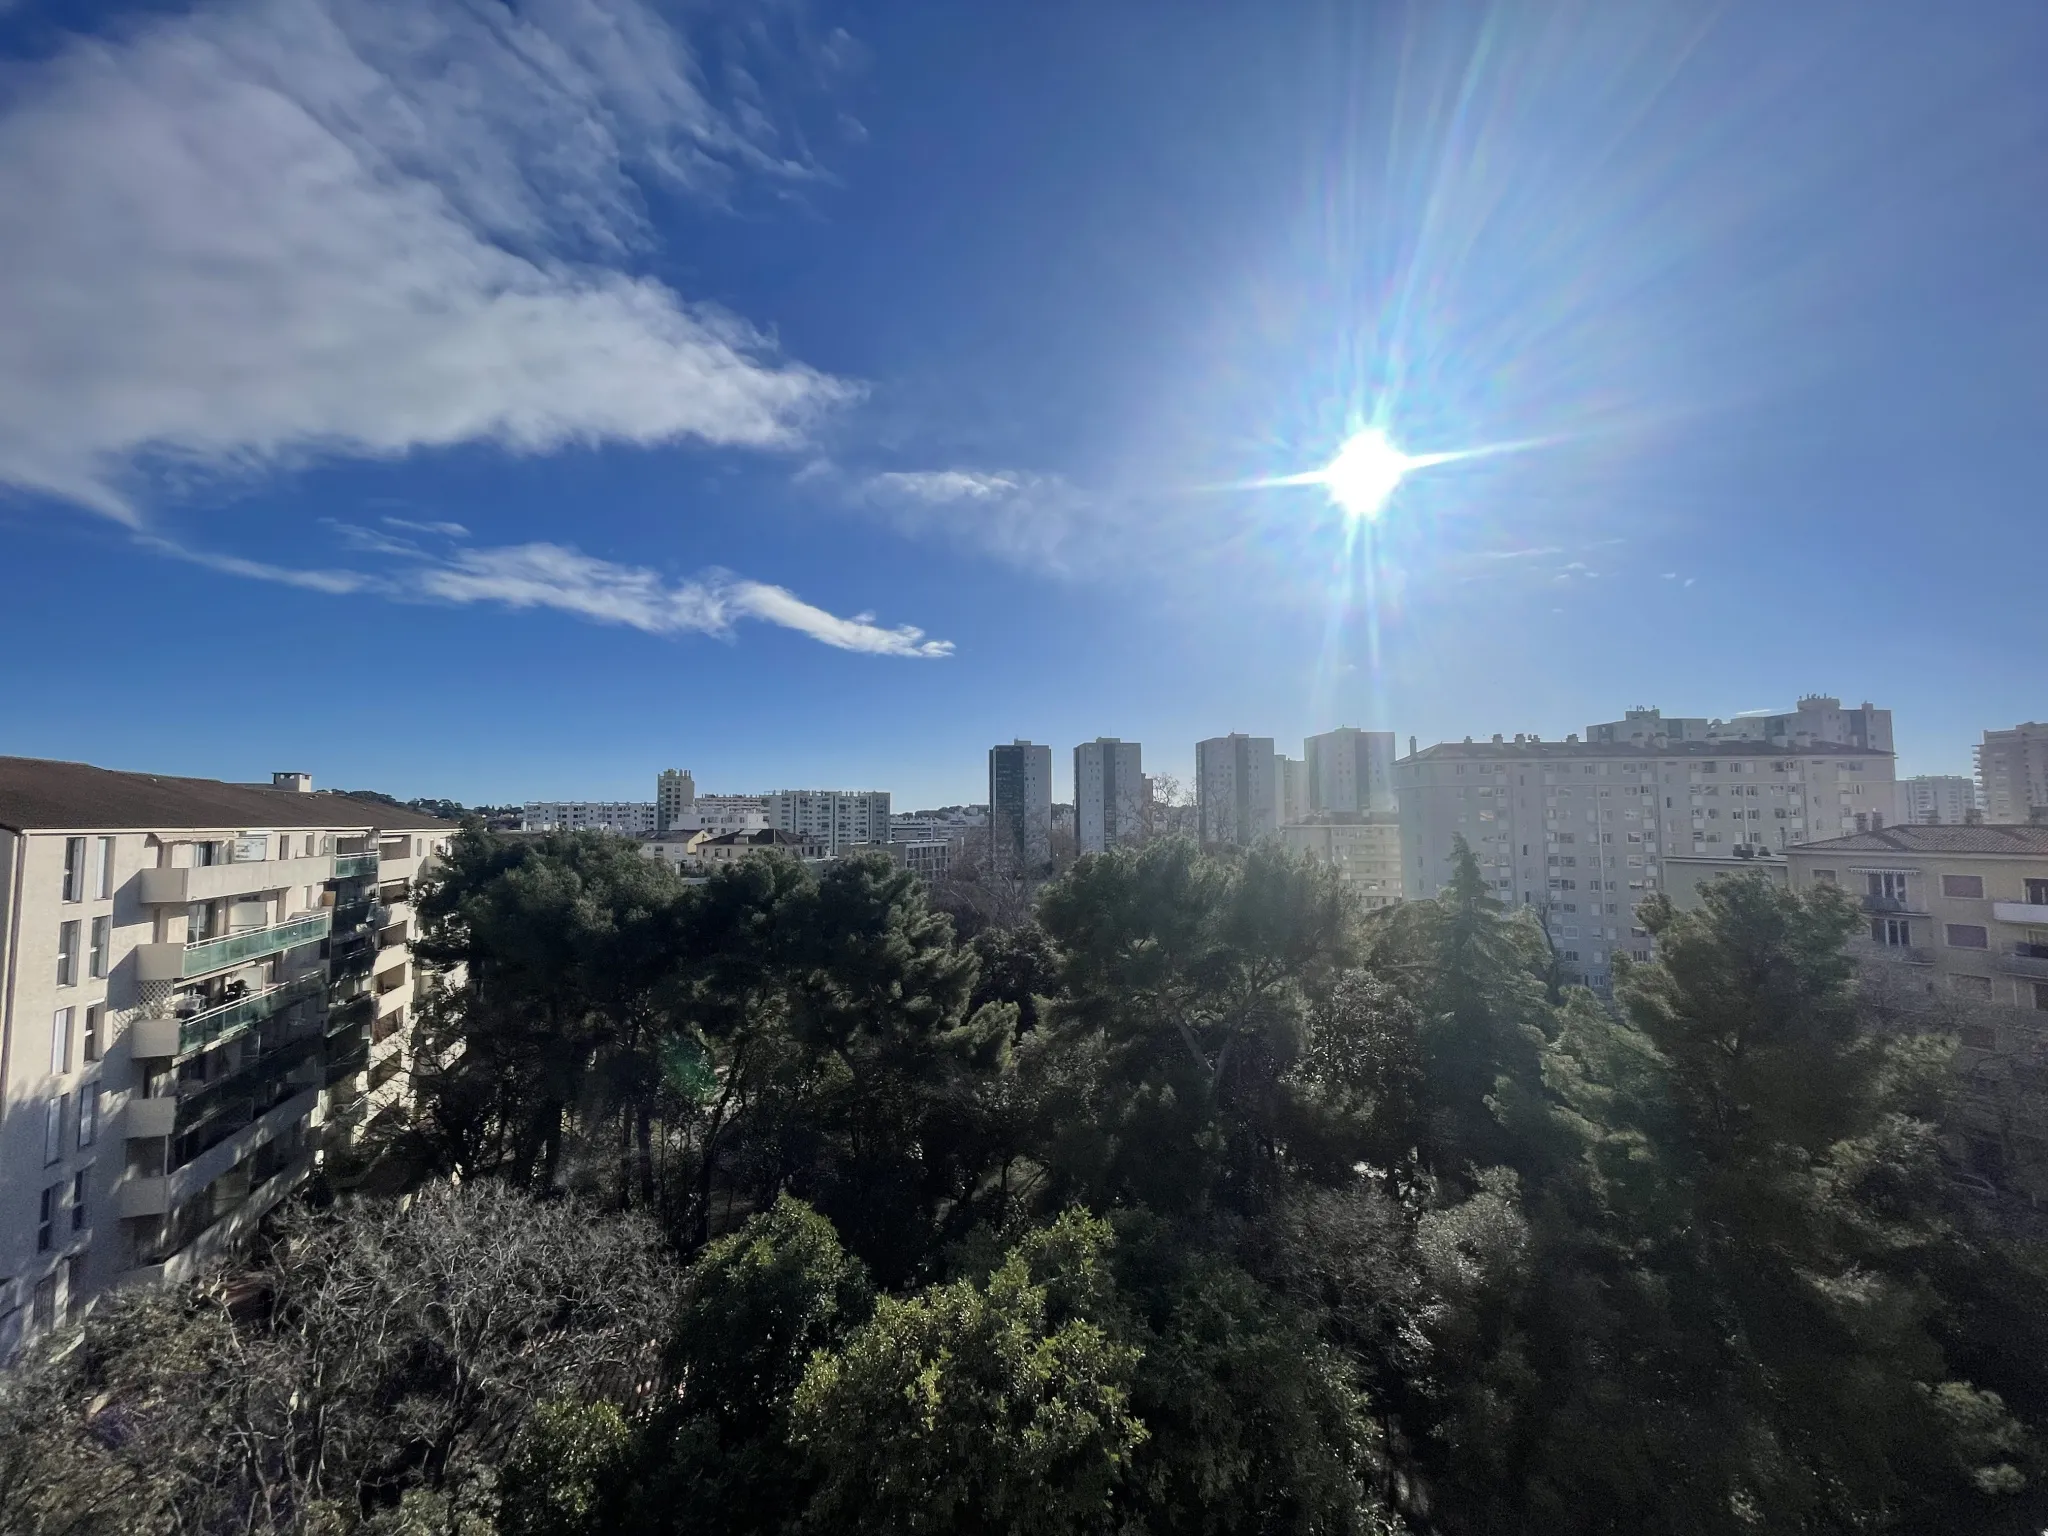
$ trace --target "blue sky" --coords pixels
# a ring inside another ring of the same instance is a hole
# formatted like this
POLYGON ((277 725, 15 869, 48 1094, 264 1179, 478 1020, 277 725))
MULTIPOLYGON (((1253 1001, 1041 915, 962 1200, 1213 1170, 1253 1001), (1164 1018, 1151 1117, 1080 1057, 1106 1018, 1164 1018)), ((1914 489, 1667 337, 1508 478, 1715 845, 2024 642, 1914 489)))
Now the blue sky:
POLYGON ((1427 741, 1502 730, 1560 735, 1637 703, 1719 716, 1828 691, 1895 710, 1903 772, 1966 771, 1978 731, 2048 714, 2042 440, 2048 357, 2048 10, 2033 4, 1668 4, 655 6, 616 0, 266 0, 111 8, 12 0, 0 21, 0 750, 239 779, 304 767, 322 783, 471 799, 650 797, 657 768, 688 765, 702 788, 888 787, 901 807, 981 798, 987 745, 1021 735, 1065 749, 1101 733, 1144 741, 1148 767, 1186 773, 1199 736, 1379 725, 1427 741), (1317 488, 1249 485, 1318 467, 1372 422, 1412 454, 1511 447, 1411 474, 1375 521, 1352 522, 1317 488))

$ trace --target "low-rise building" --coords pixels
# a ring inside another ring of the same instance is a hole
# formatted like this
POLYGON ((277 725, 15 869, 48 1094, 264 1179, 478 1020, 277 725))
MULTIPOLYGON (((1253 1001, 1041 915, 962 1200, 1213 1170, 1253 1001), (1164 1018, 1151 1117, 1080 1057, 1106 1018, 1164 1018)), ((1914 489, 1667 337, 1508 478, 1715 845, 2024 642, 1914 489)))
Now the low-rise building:
POLYGON ((891 841, 886 850, 896 862, 930 885, 944 879, 950 871, 955 845, 951 840, 891 841))
POLYGON ((599 831, 634 837, 648 837, 658 831, 658 813, 656 802, 526 802, 522 809, 521 831, 599 831))
POLYGON ((809 862, 821 862, 832 856, 824 843, 794 832, 773 828, 704 836, 695 845, 694 854, 699 871, 715 869, 761 852, 782 852, 809 862))
POLYGON ((110 771, 83 764, 0 757, 0 1334, 0 1357, 116 1284, 183 1277, 239 1240, 325 1156, 348 1151, 366 1122, 405 1096, 416 983, 410 884, 448 845, 454 825, 378 802, 313 790, 305 774, 279 774, 271 787, 110 771))

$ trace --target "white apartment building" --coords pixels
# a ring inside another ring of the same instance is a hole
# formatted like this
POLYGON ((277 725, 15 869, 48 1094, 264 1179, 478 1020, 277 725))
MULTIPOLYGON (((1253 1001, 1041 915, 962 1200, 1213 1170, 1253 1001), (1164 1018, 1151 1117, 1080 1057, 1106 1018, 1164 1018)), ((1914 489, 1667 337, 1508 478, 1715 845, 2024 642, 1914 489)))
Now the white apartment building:
POLYGON ((808 843, 822 844, 830 856, 854 845, 887 843, 890 837, 891 797, 887 791, 785 790, 765 796, 769 828, 795 834, 808 843))
POLYGON ((1588 743, 1647 746, 1698 741, 1757 741, 1791 747, 1813 744, 1844 745, 1889 753, 1893 752, 1892 713, 1868 703, 1846 710, 1837 696, 1809 695, 1801 698, 1791 712, 1762 711, 1737 715, 1725 720, 1700 717, 1664 717, 1658 708, 1637 706, 1626 711, 1621 721, 1587 726, 1584 738, 1588 743))
POLYGON ((1976 752, 1977 780, 1987 823, 2022 824, 2048 813, 2048 724, 2028 721, 2009 730, 1986 731, 1976 752))
POLYGON ((242 1237, 322 1159, 348 1150, 364 1124, 406 1093, 414 978, 409 883, 450 841, 453 824, 374 802, 314 791, 306 775, 277 774, 274 787, 117 772, 71 763, 0 757, 0 1287, 0 1359, 117 1283, 182 1278, 242 1237))
POLYGON ((1146 832, 1149 789, 1143 773, 1141 744, 1112 738, 1101 738, 1074 748, 1075 828, 1079 853, 1102 853, 1112 846, 1141 842, 1146 832))
POLYGON ((1276 814, 1279 825, 1307 821, 1311 815, 1311 793, 1308 763, 1303 759, 1294 759, 1275 753, 1275 777, 1278 802, 1276 814))
POLYGON ((667 769, 657 775, 657 785, 655 829, 657 835, 687 824, 696 799, 694 779, 689 770, 667 769))
POLYGON ((943 879, 949 872, 955 843, 944 839, 933 840, 893 841, 887 845, 887 851, 896 862, 929 885, 943 879))
POLYGON ((1046 870, 1052 859, 1051 748, 1019 739, 1009 745, 992 747, 989 754, 989 791, 991 868, 995 873, 1031 876, 1046 870))
POLYGON ((1760 741, 1669 742, 1655 747, 1496 737, 1489 743, 1438 744, 1395 764, 1402 833, 1404 890, 1410 898, 1435 896, 1449 881, 1456 838, 1463 836, 1499 899, 1542 910, 1567 971, 1597 988, 1607 986, 1616 950, 1647 959, 1652 942, 1632 917, 1637 902, 1665 888, 1665 860, 1672 855, 1730 855, 1742 848, 1773 850, 1885 824, 1896 799, 1892 756, 1841 745, 1815 744, 1796 749, 1760 741))
POLYGON ((671 826, 670 831, 701 830, 720 835, 727 833, 767 830, 771 827, 767 795, 697 795, 682 821, 671 826))
POLYGON ((1253 738, 1240 733, 1197 742, 1196 790, 1199 839, 1202 843, 1250 846, 1276 831, 1279 803, 1273 738, 1253 738))
POLYGON ((1277 833, 1284 846, 1332 865, 1363 907, 1371 911, 1401 901, 1403 893, 1402 842, 1399 816, 1390 810, 1361 813, 1346 813, 1282 825, 1277 833))
POLYGON ((657 808, 655 802, 526 802, 522 808, 521 831, 601 831, 636 837, 652 836, 657 832, 657 808))
POLYGON ((1314 813, 1357 813, 1394 811, 1398 808, 1394 784, 1395 733, 1343 727, 1311 737, 1304 742, 1309 795, 1308 809, 1314 813))
POLYGON ((1899 781, 1900 819, 1910 824, 1961 825, 1965 823, 1979 810, 1976 780, 1962 775, 1918 775, 1899 781))

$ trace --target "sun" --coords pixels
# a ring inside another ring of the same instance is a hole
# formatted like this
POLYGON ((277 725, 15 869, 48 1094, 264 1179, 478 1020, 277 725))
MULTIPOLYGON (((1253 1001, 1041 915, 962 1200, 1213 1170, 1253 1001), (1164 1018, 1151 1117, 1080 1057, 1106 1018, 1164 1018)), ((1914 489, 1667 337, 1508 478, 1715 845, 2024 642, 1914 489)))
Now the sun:
POLYGON ((1317 475, 1332 502, 1353 518, 1371 520, 1378 516, 1406 473, 1418 464, 1398 449, 1381 430, 1369 427, 1346 440, 1333 460, 1317 475))

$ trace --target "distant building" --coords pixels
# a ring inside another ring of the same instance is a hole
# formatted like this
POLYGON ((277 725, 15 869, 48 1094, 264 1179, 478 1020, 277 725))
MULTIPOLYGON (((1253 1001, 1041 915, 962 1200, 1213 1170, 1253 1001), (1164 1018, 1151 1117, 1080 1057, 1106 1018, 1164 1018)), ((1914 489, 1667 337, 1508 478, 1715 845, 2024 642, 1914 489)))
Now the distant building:
POLYGON ((2009 730, 1986 731, 1976 752, 1978 785, 1986 822, 1998 824, 2020 824, 2048 816, 2048 724, 2028 721, 2009 730))
POLYGON ((657 810, 654 802, 527 802, 522 808, 521 831, 600 831, 635 837, 647 837, 657 832, 657 810))
POLYGON ((1365 813, 1342 813, 1281 825, 1277 836, 1287 849, 1303 852, 1333 867, 1364 908, 1371 910, 1397 903, 1403 897, 1401 828, 1394 812, 1378 811, 1365 813))
POLYGON ((822 861, 830 856, 826 846, 820 841, 779 828, 700 836, 690 852, 700 870, 715 869, 761 852, 782 852, 807 861, 822 861))
POLYGON ((656 805, 656 833, 664 833, 672 828, 689 824, 687 818, 694 806, 695 788, 693 776, 688 770, 668 769, 658 774, 656 805))
POLYGON ((1960 775, 1918 775, 1899 781, 1900 816, 1906 823, 1962 825, 1980 813, 1975 779, 1960 775))
POLYGON ((1276 752, 1275 761, 1276 794, 1278 798, 1277 819, 1280 825, 1307 821, 1310 817, 1312 801, 1308 768, 1306 760, 1289 758, 1276 752))
POLYGON ((1306 739, 1305 761, 1308 784, 1308 810, 1312 813, 1359 813, 1397 810, 1393 773, 1396 749, 1395 733, 1343 727, 1306 739))
POLYGON ((1742 850, 1780 852, 1791 845, 1884 824, 1896 802, 1891 755, 1831 743, 1792 748, 1759 740, 1691 741, 1648 746, 1494 738, 1491 742, 1443 744, 1412 753, 1395 764, 1402 832, 1404 894, 1410 899, 1436 896, 1449 882, 1457 839, 1464 838, 1498 899, 1541 909, 1568 975, 1605 988, 1616 951, 1647 960, 1653 941, 1634 919, 1634 909, 1648 894, 1665 891, 1670 856, 1739 857, 1742 850))
POLYGON ((1703 717, 1664 717, 1659 708, 1638 706, 1626 710, 1622 721, 1590 725, 1586 728, 1585 739, 1588 743, 1644 747, 1710 739, 1710 728, 1719 723, 1703 717))
POLYGON ((696 829, 718 834, 733 832, 767 830, 771 824, 767 797, 758 795, 698 795, 681 822, 671 827, 671 831, 682 829, 696 829))
POLYGON ((945 839, 910 841, 893 841, 887 845, 887 851, 896 862, 930 885, 945 878, 950 869, 954 843, 945 839))
POLYGON ((1279 801, 1277 790, 1273 739, 1236 734, 1197 742, 1196 794, 1200 842, 1207 844, 1233 844, 1248 847, 1275 832, 1279 801))
POLYGON ((1626 711, 1622 721, 1590 725, 1585 732, 1586 743, 1646 746, 1702 741, 1760 741, 1787 747, 1815 744, 1849 746, 1888 753, 1893 751, 1892 712, 1866 703, 1856 708, 1844 709, 1839 698, 1825 695, 1802 696, 1793 711, 1744 713, 1725 720, 1700 717, 1664 717, 1658 708, 1637 706, 1626 711))
POLYGON ((891 835, 890 792, 883 791, 826 790, 784 790, 765 797, 769 826, 775 830, 794 833, 809 841, 821 843, 832 856, 854 845, 887 844, 891 835))
POLYGON ((1052 820, 1050 747, 1019 739, 1010 744, 989 749, 989 787, 991 868, 999 874, 1037 875, 1050 864, 1052 820))
POLYGON ((1078 852, 1101 853, 1111 846, 1141 842, 1146 832, 1149 791, 1142 771, 1141 744, 1112 738, 1101 738, 1074 748, 1075 826, 1078 852))

